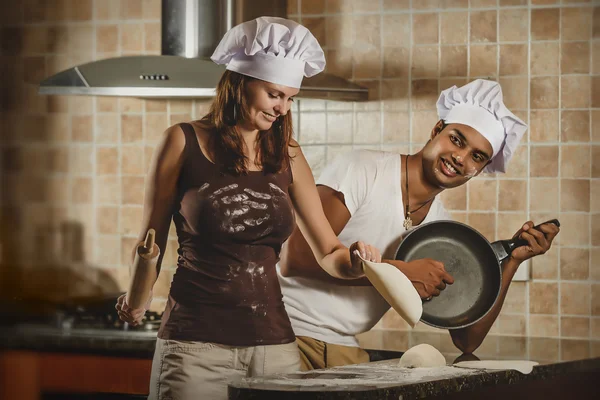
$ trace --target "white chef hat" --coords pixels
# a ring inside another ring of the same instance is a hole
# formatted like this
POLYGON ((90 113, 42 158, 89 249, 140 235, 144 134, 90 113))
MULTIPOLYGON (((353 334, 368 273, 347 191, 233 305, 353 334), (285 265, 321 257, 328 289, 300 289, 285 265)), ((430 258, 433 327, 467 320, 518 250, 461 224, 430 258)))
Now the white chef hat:
POLYGON ((211 57, 216 64, 227 64, 226 69, 266 81, 294 88, 300 88, 303 77, 309 77, 322 72, 326 65, 324 53, 317 40, 307 28, 291 20, 274 17, 261 17, 242 23, 230 29, 224 36, 211 57))
POLYGON ((437 103, 438 117, 448 123, 457 123, 467 125, 475 129, 485 137, 492 146, 493 152, 492 161, 485 167, 484 172, 506 172, 506 167, 521 139, 527 129, 527 125, 517 117, 504 105, 501 87, 499 83, 487 80, 477 79, 459 88, 455 86, 442 91, 437 103))

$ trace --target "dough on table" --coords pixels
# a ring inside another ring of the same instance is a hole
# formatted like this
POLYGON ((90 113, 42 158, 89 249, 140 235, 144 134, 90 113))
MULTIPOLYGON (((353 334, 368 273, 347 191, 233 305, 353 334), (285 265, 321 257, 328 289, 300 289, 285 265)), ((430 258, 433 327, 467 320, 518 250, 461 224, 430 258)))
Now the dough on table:
POLYGON ((398 314, 413 328, 421 318, 423 310, 422 301, 417 291, 409 279, 397 268, 387 263, 378 263, 367 261, 363 259, 363 269, 367 277, 374 287, 398 314))
POLYGON ((399 361, 399 366, 411 368, 434 367, 446 366, 446 361, 444 356, 434 347, 428 344, 420 344, 412 347, 403 354, 399 361))
POLYGON ((455 367, 478 369, 499 370, 506 370, 511 369, 516 370, 524 374, 528 374, 532 372, 534 366, 540 364, 534 361, 516 360, 481 360, 479 361, 465 361, 454 364, 455 367))

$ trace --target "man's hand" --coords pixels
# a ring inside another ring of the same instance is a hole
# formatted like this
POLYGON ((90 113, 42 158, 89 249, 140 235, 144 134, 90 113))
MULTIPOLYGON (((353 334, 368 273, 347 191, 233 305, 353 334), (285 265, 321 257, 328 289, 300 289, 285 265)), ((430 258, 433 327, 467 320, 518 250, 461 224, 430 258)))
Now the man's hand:
POLYGON ((438 296, 445 289, 447 284, 454 284, 454 279, 445 269, 443 263, 427 258, 406 262, 395 260, 389 260, 385 261, 393 265, 406 275, 418 292, 422 299, 429 299, 433 296, 438 296))
POLYGON ((518 238, 527 240, 528 244, 527 246, 522 246, 514 249, 510 256, 516 262, 521 263, 526 260, 535 256, 546 253, 550 248, 553 240, 560 231, 559 227, 552 223, 546 223, 542 225, 537 229, 533 229, 534 225, 533 221, 528 221, 523 226, 513 237, 513 239, 518 238))

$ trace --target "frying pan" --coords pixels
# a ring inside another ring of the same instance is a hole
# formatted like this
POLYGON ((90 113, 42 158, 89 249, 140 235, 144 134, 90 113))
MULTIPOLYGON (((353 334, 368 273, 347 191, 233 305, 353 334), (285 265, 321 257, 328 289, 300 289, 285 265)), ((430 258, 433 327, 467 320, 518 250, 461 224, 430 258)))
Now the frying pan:
MULTIPOLYGON (((516 248, 528 244, 525 239, 502 240, 491 243, 476 230, 460 222, 442 220, 424 224, 409 232, 400 245, 395 258, 407 262, 419 259, 428 258, 442 262, 446 270, 455 280, 454 284, 448 286, 439 295, 424 303, 421 321, 431 326, 446 329, 458 329, 471 325, 483 318, 492 307, 500 293, 502 278, 501 262, 516 248)), ((559 221, 555 219, 533 227, 537 228, 546 223, 553 223, 560 227, 559 221)))

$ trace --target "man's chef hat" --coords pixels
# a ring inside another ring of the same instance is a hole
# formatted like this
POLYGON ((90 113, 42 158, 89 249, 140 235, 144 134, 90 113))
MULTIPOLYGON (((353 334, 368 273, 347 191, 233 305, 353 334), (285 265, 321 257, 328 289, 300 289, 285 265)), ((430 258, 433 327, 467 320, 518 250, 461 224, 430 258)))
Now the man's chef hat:
POLYGON ((502 91, 499 83, 487 80, 478 79, 459 88, 455 86, 442 91, 437 103, 438 116, 448 124, 455 123, 467 125, 473 128, 483 135, 491 144, 493 151, 492 161, 485 167, 484 172, 506 172, 506 167, 521 139, 527 129, 527 125, 506 108, 503 102, 502 91))
POLYGON ((326 62, 323 51, 316 39, 307 28, 293 21, 275 17, 261 17, 242 23, 230 29, 224 36, 211 57, 216 64, 227 64, 226 69, 273 83, 295 88, 300 88, 303 77, 310 77, 324 70, 326 62))

